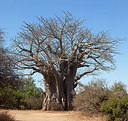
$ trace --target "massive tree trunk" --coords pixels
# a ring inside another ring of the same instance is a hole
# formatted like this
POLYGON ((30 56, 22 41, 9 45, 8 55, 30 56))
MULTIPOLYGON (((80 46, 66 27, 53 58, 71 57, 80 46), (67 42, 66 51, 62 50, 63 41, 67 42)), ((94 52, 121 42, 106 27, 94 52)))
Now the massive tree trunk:
POLYGON ((44 100, 43 103, 43 110, 51 110, 55 108, 51 106, 53 102, 62 106, 61 110, 71 110, 72 108, 72 99, 73 83, 76 73, 77 67, 77 65, 75 64, 69 67, 70 71, 68 72, 66 71, 63 75, 63 72, 57 77, 54 76, 53 73, 49 72, 48 73, 45 77, 44 75, 45 81, 44 80, 45 91, 46 95, 44 100))
POLYGON ((65 99, 66 101, 65 96, 63 90, 63 84, 60 82, 62 82, 61 78, 58 78, 58 80, 55 79, 54 75, 50 72, 49 71, 47 75, 44 75, 44 80, 45 78, 44 82, 45 90, 45 96, 42 107, 43 110, 57 110, 57 109, 54 109, 58 107, 58 111, 59 110, 65 110, 65 99))

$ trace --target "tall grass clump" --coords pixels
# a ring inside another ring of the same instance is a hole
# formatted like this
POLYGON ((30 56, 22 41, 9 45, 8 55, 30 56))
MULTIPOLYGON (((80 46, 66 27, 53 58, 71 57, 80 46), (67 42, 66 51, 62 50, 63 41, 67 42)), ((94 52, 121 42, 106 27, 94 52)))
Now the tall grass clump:
POLYGON ((12 115, 10 115, 7 111, 5 112, 0 112, 0 121, 16 121, 12 115))

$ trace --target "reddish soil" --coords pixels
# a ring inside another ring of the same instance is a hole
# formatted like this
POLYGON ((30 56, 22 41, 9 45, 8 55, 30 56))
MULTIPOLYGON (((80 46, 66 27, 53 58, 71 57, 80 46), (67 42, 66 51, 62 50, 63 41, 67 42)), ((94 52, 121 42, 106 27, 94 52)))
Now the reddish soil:
MULTIPOLYGON (((82 115, 79 113, 73 111, 61 112, 45 111, 37 110, 39 111, 27 110, 8 110, 9 114, 12 114, 17 121, 103 121, 105 120, 101 117, 96 116, 92 117, 86 117, 82 115)), ((4 111, 6 110, 1 110, 0 112, 3 111, 4 111)))

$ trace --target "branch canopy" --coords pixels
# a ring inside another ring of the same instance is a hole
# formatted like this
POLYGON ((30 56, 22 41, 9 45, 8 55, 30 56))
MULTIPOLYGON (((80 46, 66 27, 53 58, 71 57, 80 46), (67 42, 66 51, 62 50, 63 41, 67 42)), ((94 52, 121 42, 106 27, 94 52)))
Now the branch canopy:
POLYGON ((70 13, 66 12, 65 14, 64 12, 64 17, 60 17, 56 16, 52 18, 44 18, 42 17, 38 18, 38 23, 33 24, 25 23, 22 29, 22 30, 14 40, 13 49, 11 53, 15 55, 17 57, 15 58, 16 62, 17 68, 24 69, 31 69, 33 70, 32 75, 36 72, 38 72, 44 75, 45 74, 49 71, 55 75, 55 77, 59 75, 63 75, 67 73, 72 73, 72 72, 71 68, 75 65, 77 69, 78 70, 82 70, 81 73, 76 74, 76 79, 79 79, 84 76, 88 74, 93 74, 97 71, 102 70, 107 71, 115 68, 114 61, 114 57, 117 53, 118 55, 117 46, 120 40, 111 38, 110 34, 107 32, 102 31, 96 34, 92 33, 85 25, 83 20, 78 19, 72 16, 70 13), (62 70, 64 74, 60 74, 62 73, 62 70))

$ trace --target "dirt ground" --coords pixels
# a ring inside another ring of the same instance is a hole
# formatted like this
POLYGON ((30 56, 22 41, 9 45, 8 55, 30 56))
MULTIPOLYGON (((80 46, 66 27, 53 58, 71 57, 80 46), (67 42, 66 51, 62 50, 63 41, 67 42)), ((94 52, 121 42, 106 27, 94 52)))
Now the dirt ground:
MULTIPOLYGON (((11 113, 17 121, 104 121, 104 119, 100 117, 95 116, 93 117, 86 117, 82 115, 79 113, 73 111, 63 112, 59 112, 47 111, 43 111, 39 110, 41 111, 25 110, 10 110, 8 111, 10 115, 11 113)), ((0 113, 2 111, 2 112, 6 110, 1 110, 0 109, 0 113)))

